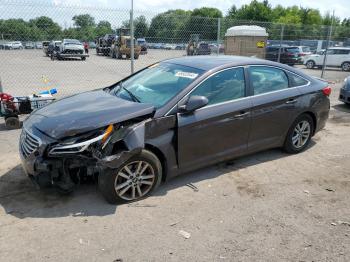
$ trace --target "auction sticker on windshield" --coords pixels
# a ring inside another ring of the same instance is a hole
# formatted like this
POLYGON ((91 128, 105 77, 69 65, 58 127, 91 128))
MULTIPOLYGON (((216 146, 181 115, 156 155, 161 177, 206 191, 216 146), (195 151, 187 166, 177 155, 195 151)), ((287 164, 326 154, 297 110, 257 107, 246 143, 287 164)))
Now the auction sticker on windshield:
POLYGON ((197 77, 199 75, 195 73, 187 72, 180 71, 176 73, 175 76, 177 77, 181 77, 193 79, 197 77))

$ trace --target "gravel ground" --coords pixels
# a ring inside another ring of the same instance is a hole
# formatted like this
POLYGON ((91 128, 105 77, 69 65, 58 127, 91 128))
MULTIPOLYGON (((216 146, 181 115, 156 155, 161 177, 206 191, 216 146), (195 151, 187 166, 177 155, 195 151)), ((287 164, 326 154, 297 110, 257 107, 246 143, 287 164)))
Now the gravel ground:
MULTIPOLYGON (((335 83, 331 97, 331 113, 326 128, 315 136, 308 150, 298 155, 287 155, 278 149, 266 151, 183 175, 163 184, 153 196, 135 203, 115 206, 107 204, 98 192, 95 185, 82 185, 73 195, 63 197, 49 190, 45 192, 37 191, 21 170, 17 147, 20 130, 6 130, 0 119, 0 261, 198 261, 350 261, 350 147, 350 108, 337 101, 340 84, 335 83), (180 234, 181 230, 191 234, 187 239, 180 234), (186 185, 191 183, 199 192, 186 185)), ((3 74, 4 64, 0 64, 1 76, 6 86, 25 82, 29 88, 36 77, 28 73, 30 63, 23 58, 23 64, 18 64, 18 72, 23 72, 23 77, 11 81, 11 75, 3 74)), ((78 84, 87 88, 107 84, 115 75, 110 69, 110 79, 99 78, 92 74, 89 79, 78 84)), ((94 69, 86 67, 101 57, 86 61, 51 62, 64 71, 70 62, 81 65, 82 71, 92 73, 94 69)), ((342 81, 346 74, 337 70, 327 71, 327 78, 336 82, 342 81)), ((34 63, 30 70, 38 72, 44 65, 34 63)), ((63 79, 60 85, 74 83, 74 79, 63 79)), ((112 60, 104 57, 106 63, 118 65, 112 60)), ((311 74, 319 74, 320 70, 307 70, 311 74)), ((150 53, 155 62, 159 57, 150 53)), ((138 64, 144 63, 141 56, 138 64)), ((60 79, 57 73, 55 80, 60 79)), ((37 56, 44 60, 48 58, 37 56)))

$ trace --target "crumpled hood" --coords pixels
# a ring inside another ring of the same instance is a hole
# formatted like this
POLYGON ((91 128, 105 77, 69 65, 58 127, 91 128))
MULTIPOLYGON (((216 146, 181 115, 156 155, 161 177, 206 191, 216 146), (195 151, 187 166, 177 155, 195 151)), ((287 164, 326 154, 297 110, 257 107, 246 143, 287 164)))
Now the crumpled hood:
POLYGON ((138 103, 125 100, 109 94, 102 90, 87 92, 62 99, 52 103, 32 113, 24 123, 24 127, 34 127, 54 139, 60 139, 90 131, 109 125, 132 119, 138 117, 152 114, 154 110, 154 106, 150 104, 138 103))

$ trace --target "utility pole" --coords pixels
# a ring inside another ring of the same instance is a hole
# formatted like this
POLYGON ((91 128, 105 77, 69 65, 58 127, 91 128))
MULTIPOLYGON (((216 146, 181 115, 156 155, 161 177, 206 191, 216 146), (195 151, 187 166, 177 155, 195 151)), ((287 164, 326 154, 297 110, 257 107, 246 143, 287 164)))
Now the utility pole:
POLYGON ((321 78, 325 77, 324 76, 326 66, 327 58, 328 49, 330 44, 330 41, 332 33, 334 18, 335 13, 333 9, 333 11, 331 23, 331 27, 330 25, 329 32, 327 42, 326 49, 324 55, 324 57, 322 69, 321 78))
POLYGON ((131 61, 131 74, 135 73, 134 72, 134 32, 133 9, 133 0, 131 0, 131 4, 130 19, 131 35, 131 51, 130 55, 131 61))

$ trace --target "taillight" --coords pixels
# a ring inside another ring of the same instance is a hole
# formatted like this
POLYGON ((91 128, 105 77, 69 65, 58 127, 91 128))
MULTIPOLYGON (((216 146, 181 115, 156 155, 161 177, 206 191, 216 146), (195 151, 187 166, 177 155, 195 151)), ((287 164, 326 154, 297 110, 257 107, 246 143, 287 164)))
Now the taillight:
POLYGON ((322 91, 324 95, 329 96, 330 95, 332 90, 330 86, 328 86, 324 88, 323 87, 322 91))

